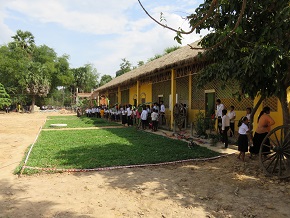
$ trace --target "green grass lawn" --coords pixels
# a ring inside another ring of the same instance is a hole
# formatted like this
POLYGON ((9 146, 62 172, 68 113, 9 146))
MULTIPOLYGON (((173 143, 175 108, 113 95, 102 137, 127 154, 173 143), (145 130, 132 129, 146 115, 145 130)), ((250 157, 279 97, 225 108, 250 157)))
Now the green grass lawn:
POLYGON ((83 169, 92 168, 113 166, 139 164, 159 163, 169 161, 173 161, 186 159, 212 157, 218 155, 218 153, 199 146, 189 149, 186 142, 176 140, 142 131, 138 131, 134 128, 111 128, 109 129, 96 129, 61 131, 42 131, 32 151, 27 164, 28 166, 49 168, 51 167, 68 169, 73 168, 83 169))
POLYGON ((47 129, 48 128, 52 129, 53 128, 59 128, 57 127, 50 127, 50 124, 67 124, 67 126, 61 128, 76 128, 93 127, 108 126, 112 126, 121 125, 119 124, 114 122, 110 122, 105 119, 98 118, 92 117, 87 117, 83 116, 79 118, 80 117, 74 116, 49 116, 43 128, 47 129))

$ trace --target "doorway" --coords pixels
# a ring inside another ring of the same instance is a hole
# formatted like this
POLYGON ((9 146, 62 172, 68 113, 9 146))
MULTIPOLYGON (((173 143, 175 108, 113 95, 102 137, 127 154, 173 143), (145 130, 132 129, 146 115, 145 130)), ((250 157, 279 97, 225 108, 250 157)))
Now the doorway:
POLYGON ((208 117, 212 117, 213 114, 215 114, 215 91, 213 90, 206 90, 205 93, 205 116, 208 117))

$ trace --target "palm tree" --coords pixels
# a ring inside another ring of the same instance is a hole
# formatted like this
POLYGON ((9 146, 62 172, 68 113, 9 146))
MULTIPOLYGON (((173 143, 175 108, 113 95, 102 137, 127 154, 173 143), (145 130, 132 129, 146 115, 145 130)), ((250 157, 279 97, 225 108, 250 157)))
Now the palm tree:
POLYGON ((20 30, 17 30, 16 35, 11 37, 14 39, 13 45, 14 43, 15 47, 19 47, 25 51, 29 54, 31 55, 35 46, 34 36, 33 36, 31 32, 27 31, 24 32, 20 30))

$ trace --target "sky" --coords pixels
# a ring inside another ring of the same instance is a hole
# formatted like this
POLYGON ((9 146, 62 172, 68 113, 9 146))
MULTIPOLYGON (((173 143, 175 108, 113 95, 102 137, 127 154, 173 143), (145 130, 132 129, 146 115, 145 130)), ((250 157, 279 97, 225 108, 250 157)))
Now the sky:
MULTIPOLYGON (((32 33, 35 39, 36 45, 46 45, 54 49, 58 56, 69 55, 70 68, 75 68, 83 66, 86 64, 93 64, 100 76, 108 74, 114 77, 116 72, 120 69, 120 65, 124 57, 131 62, 133 66, 137 65, 138 61, 146 61, 157 54, 162 54, 166 48, 179 45, 174 39, 175 33, 157 24, 145 14, 137 0, 35 0, 0 0, 0 45, 6 44, 12 41, 11 36, 15 35, 17 30, 28 31, 32 33)), ((171 27, 176 28, 180 27, 186 31, 188 28, 188 24, 183 18, 194 11, 204 0, 140 0, 146 9, 153 17, 159 21, 161 12, 166 20, 162 22, 171 27)), ((183 46, 199 39, 202 35, 192 34, 184 36, 183 42, 183 46)))

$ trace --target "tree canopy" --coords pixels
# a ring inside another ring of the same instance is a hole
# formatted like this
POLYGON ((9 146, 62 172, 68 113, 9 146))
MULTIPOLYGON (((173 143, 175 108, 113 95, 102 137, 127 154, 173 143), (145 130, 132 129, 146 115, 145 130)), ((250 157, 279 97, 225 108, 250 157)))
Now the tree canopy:
POLYGON ((3 85, 3 84, 0 83, 0 108, 2 108, 6 106, 10 106, 11 102, 10 96, 7 93, 3 85))
MULTIPOLYGON (((6 45, 0 45, 0 82, 4 85, 7 92, 10 96, 13 104, 28 104, 32 105, 32 110, 36 101, 44 103, 43 99, 47 96, 52 98, 60 90, 59 87, 62 87, 62 92, 72 99, 72 92, 75 92, 79 87, 79 91, 84 91, 89 92, 98 86, 98 81, 99 75, 93 65, 87 64, 82 67, 76 68, 70 68, 69 63, 69 56, 65 54, 59 57, 54 50, 46 45, 37 46, 35 43, 34 37, 31 32, 18 30, 14 36, 12 36, 12 41, 6 45)), ((72 102, 68 100, 67 102, 72 102)))
POLYGON ((112 76, 108 75, 103 75, 100 80, 99 86, 101 86, 109 82, 113 79, 112 76))

